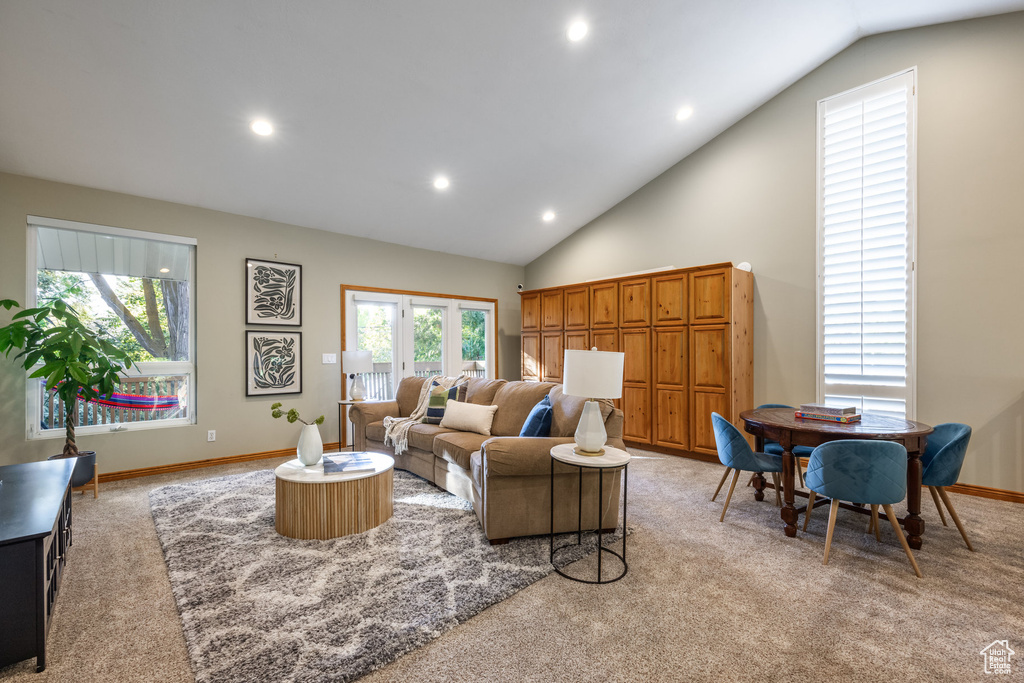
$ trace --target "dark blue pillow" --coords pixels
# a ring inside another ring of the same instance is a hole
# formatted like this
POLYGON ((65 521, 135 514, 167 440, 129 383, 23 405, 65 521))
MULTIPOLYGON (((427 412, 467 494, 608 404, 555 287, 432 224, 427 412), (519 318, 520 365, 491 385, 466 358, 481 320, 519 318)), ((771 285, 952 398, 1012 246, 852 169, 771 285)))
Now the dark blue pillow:
POLYGON ((550 435, 553 411, 549 396, 546 395, 540 402, 533 407, 522 428, 519 436, 536 437, 546 437, 550 435))

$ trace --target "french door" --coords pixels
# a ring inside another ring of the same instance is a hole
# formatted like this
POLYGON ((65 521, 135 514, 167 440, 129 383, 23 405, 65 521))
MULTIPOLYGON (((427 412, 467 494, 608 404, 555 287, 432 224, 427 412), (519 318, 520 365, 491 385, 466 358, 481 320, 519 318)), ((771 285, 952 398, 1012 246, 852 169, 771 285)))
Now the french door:
POLYGON ((379 400, 393 400, 399 381, 404 377, 442 374, 452 376, 463 374, 478 377, 495 378, 496 339, 493 300, 461 299, 411 293, 397 293, 343 288, 346 315, 344 349, 349 350, 371 350, 373 358, 373 372, 364 376, 368 398, 379 400))

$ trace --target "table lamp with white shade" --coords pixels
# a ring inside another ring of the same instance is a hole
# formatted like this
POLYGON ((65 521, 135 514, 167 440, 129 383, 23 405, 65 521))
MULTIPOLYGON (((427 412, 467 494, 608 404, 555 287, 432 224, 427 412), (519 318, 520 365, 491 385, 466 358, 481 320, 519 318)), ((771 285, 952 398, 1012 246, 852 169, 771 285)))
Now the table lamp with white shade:
POLYGON ((366 391, 361 374, 373 371, 372 351, 366 350, 358 350, 356 351, 343 351, 342 356, 343 371, 349 375, 352 381, 349 391, 349 398, 354 401, 360 401, 366 399, 366 391))
POLYGON ((607 434, 598 403, 595 399, 613 399, 621 397, 623 376, 624 353, 597 351, 596 347, 591 350, 568 350, 564 351, 563 376, 563 390, 565 394, 587 398, 575 435, 576 446, 575 451, 578 455, 597 456, 604 454, 603 447, 607 440, 607 434))

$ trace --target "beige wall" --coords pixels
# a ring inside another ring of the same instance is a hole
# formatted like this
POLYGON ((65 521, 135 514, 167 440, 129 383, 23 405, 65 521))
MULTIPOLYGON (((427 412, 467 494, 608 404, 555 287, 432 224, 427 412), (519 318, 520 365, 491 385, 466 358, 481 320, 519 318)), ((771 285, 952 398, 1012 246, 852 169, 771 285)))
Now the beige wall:
MULTIPOLYGON (((499 375, 518 380, 520 315, 516 285, 524 280, 522 267, 422 250, 148 199, 0 173, 0 297, 26 301, 26 215, 35 215, 197 238, 197 394, 198 423, 194 426, 79 437, 80 447, 97 451, 101 473, 293 447, 298 440, 299 427, 269 417, 269 405, 279 399, 305 416, 326 415, 321 431, 324 441, 337 441, 341 378, 340 365, 321 365, 321 353, 340 353, 340 284, 349 284, 498 298, 499 375), (246 397, 244 383, 243 258, 258 257, 303 265, 303 393, 295 397, 246 397), (217 429, 217 442, 206 442, 208 429, 217 429)), ((0 465, 35 460, 61 451, 62 439, 26 440, 24 376, 11 361, 0 360, 0 465)), ((0 323, 6 323, 12 314, 2 312, 0 323)))
POLYGON ((870 37, 850 47, 525 268, 528 288, 536 288, 667 265, 681 267, 724 261, 751 261, 755 278, 755 402, 804 402, 815 397, 815 105, 818 100, 916 65, 918 69, 918 419, 932 424, 954 420, 971 424, 975 431, 960 481, 1024 492, 1024 321, 1020 264, 1024 256, 1024 87, 1024 12, 870 37))

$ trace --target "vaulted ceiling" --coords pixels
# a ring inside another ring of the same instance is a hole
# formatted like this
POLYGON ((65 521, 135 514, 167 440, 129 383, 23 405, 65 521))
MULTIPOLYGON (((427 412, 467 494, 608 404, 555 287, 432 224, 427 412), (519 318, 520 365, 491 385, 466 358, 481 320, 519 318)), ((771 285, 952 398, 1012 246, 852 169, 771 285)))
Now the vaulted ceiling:
POLYGON ((788 0, 784 2, 688 0, 290 0, 0 0, 0 170, 502 262, 524 265, 646 183, 863 35, 1024 9, 1024 0, 788 0), (567 27, 578 19, 587 22, 587 35, 576 43, 567 39, 567 27), (260 117, 274 124, 273 135, 256 136, 249 125, 260 117), (451 184, 441 192, 432 183, 442 174, 451 184), (687 106, 694 113, 680 122, 675 114, 687 106))

